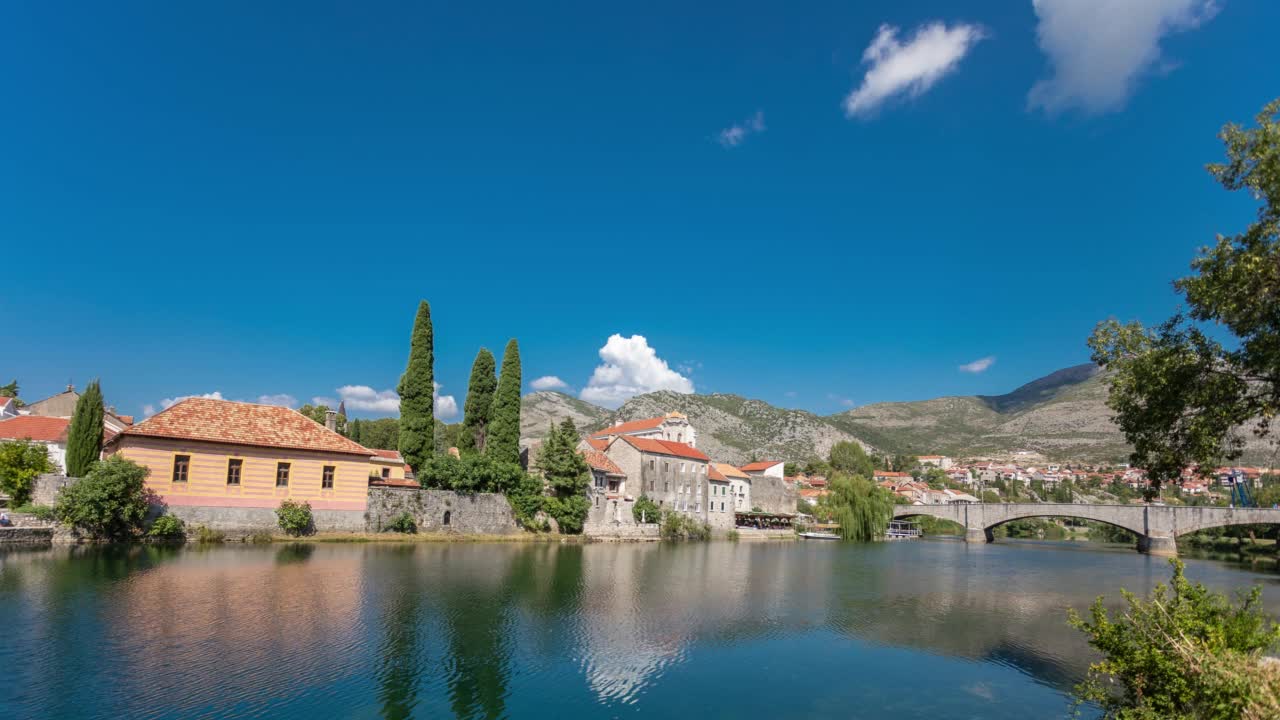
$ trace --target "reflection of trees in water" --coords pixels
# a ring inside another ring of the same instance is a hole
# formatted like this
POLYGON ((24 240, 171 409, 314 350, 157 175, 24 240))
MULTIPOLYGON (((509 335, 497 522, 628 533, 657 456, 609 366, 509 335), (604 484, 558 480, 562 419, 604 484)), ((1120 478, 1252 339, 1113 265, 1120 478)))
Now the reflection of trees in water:
MULTIPOLYGON (((421 651, 421 602, 425 588, 418 587, 418 576, 413 573, 399 573, 391 584, 380 589, 383 598, 379 618, 381 641, 378 651, 379 662, 376 677, 382 717, 388 720, 401 720, 412 717, 424 662, 421 651)), ((407 546, 394 548, 388 551, 404 556, 411 556, 415 547, 407 546)))

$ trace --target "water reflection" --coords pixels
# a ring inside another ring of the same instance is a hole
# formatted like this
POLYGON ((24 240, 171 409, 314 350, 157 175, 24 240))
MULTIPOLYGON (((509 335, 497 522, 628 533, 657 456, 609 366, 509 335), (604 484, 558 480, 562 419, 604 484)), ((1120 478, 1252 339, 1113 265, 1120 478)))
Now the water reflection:
MULTIPOLYGON (((8 641, 0 645, 0 667, 10 668, 0 687, 0 707, 16 708, 16 717, 418 717, 501 718, 534 714, 614 717, 622 712, 740 714, 756 713, 765 688, 775 716, 847 716, 850 708, 909 716, 936 712, 1012 718, 1035 707, 1053 713, 1094 656, 1064 621, 1066 607, 1084 608, 1099 593, 1117 599, 1120 585, 1141 592, 1169 575, 1165 562, 1133 553, 1075 552, 1033 544, 1006 543, 985 547, 939 541, 858 547, 837 544, 545 545, 252 546, 207 548, 123 547, 0 551, 0 621, 8 641), (929 698, 889 690, 906 671, 932 677, 929 698)), ((1187 574, 1223 590, 1269 578, 1220 564, 1192 560, 1187 574)), ((1270 610, 1280 612, 1280 590, 1263 596, 1270 610)))

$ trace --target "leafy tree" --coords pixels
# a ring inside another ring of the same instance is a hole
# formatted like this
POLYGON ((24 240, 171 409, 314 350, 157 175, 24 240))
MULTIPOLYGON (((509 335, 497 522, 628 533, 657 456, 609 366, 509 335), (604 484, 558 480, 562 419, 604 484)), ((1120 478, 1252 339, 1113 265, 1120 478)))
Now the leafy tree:
POLYGON ((69 427, 66 456, 67 472, 69 476, 80 478, 85 477, 93 464, 101 457, 104 427, 104 404, 99 382, 95 380, 89 383, 84 393, 78 398, 69 427))
POLYGON ((9 496, 13 506, 21 506, 29 502, 34 480, 41 474, 55 471, 55 465, 49 458, 47 446, 42 443, 17 441, 13 442, 0 442, 0 490, 9 496))
POLYGON ((1247 129, 1230 123, 1220 132, 1228 162, 1209 164, 1208 170, 1226 190, 1245 190, 1260 203, 1256 220, 1239 235, 1221 236, 1192 262, 1193 274, 1173 283, 1185 298, 1189 314, 1180 313, 1152 329, 1110 320, 1100 323, 1089 340, 1095 362, 1112 371, 1108 406, 1115 412, 1114 420, 1134 447, 1131 463, 1146 470, 1155 494, 1161 484, 1174 482, 1186 466, 1213 468, 1239 457, 1244 449, 1241 421, 1256 419, 1255 434, 1269 436, 1271 419, 1280 409, 1280 101, 1270 102, 1256 118, 1257 128, 1247 129), (1198 323, 1213 323, 1231 337, 1226 345, 1204 331, 1198 323))
POLYGON ((17 379, 6 385, 0 386, 0 397, 5 397, 12 398, 15 406, 20 408, 26 404, 18 397, 20 391, 17 379))
POLYGON ((497 460, 507 462, 519 462, 521 368, 518 345, 516 339, 511 339, 507 344, 490 414, 485 449, 486 454, 497 460))
POLYGON ((875 471, 874 464, 859 443, 851 441, 843 441, 835 444, 830 451, 829 460, 831 467, 842 472, 860 476, 867 479, 873 478, 875 471))
POLYGON ((1159 584, 1145 601, 1122 589, 1127 611, 1111 619, 1100 597, 1091 607, 1088 620, 1070 610, 1069 622, 1088 636, 1090 644, 1104 655, 1103 660, 1091 666, 1087 679, 1075 688, 1078 701, 1098 703, 1107 718, 1126 720, 1224 720, 1240 718, 1272 718, 1280 716, 1280 671, 1261 662, 1261 654, 1280 641, 1280 627, 1262 611, 1260 585, 1233 604, 1226 597, 1185 579, 1182 562, 1172 559, 1173 573, 1170 585, 1159 584))
POLYGON ((416 471, 430 459, 434 452, 434 423, 433 332, 428 302, 420 301, 411 337, 410 353, 407 366, 398 386, 401 412, 399 427, 398 449, 408 465, 416 471))
POLYGON ((447 424, 437 420, 435 431, 435 449, 438 454, 446 454, 450 448, 462 448, 464 437, 467 433, 463 423, 447 424))
POLYGON ((661 512, 659 506, 650 498, 646 495, 640 495, 633 504, 633 519, 638 523, 658 523, 661 512))
POLYGON ((382 418, 378 419, 359 419, 352 422, 359 424, 359 439, 351 438, 367 448, 394 450, 398 449, 399 435, 399 420, 395 418, 382 418))
POLYGON ((566 418, 558 428, 553 424, 538 454, 537 464, 545 479, 551 495, 546 504, 547 513, 554 517, 563 533, 576 533, 581 531, 590 506, 586 494, 591 482, 590 466, 577 450, 578 434, 572 420, 566 418))
POLYGON ((314 522, 312 510, 309 502, 299 502, 286 499, 281 501, 280 505, 275 511, 279 527, 286 533, 293 536, 298 536, 312 532, 314 528, 314 522))
POLYGON ((797 475, 801 468, 799 463, 791 462, 786 462, 784 465, 784 476, 791 477, 797 475))
POLYGON ((148 469, 117 454, 94 464, 81 479, 65 488, 59 496, 54 512, 60 522, 83 530, 98 538, 123 539, 134 536, 141 531, 149 509, 149 494, 145 486, 148 469))
POLYGON ((497 386, 496 363, 493 353, 482 347, 477 354, 472 366, 464 408, 464 416, 463 425, 467 432, 460 433, 458 448, 463 451, 484 452, 489 421, 497 386))
MULTIPOLYGON (((321 425, 325 425, 327 420, 327 413, 331 408, 324 404, 317 405, 305 404, 297 411, 321 425)), ((345 415, 341 414, 337 414, 335 418, 335 430, 341 434, 348 435, 348 421, 345 415)))
POLYGON ((982 492, 981 500, 985 503, 999 503, 1003 501, 999 494, 991 490, 986 490, 982 492))
POLYGON ((875 485, 868 479, 858 476, 838 475, 830 481, 829 494, 819 499, 819 516, 830 518, 840 525, 840 534, 843 539, 861 542, 871 542, 883 538, 893 514, 894 498, 888 491, 875 485))

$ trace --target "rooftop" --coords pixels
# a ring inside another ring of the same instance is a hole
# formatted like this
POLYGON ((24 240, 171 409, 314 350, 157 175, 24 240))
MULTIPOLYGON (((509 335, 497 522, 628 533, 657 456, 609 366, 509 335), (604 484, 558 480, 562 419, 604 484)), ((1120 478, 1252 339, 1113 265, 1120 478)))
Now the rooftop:
POLYGON ((728 478, 749 479, 749 476, 737 467, 727 463, 717 463, 713 466, 722 474, 728 478))
POLYGON ((622 434, 621 438, 643 452, 667 455, 705 461, 709 461, 709 457, 695 448, 686 444, 669 441, 645 438, 638 438, 622 434))
POLYGON ((17 440, 29 439, 34 441, 49 442, 66 442, 70 420, 66 418, 25 415, 0 421, 0 439, 17 440))
POLYGON ((226 443, 251 446, 285 448, 366 456, 371 458, 375 453, 290 408, 203 398, 187 398, 151 417, 120 432, 118 437, 154 437, 226 443))
POLYGON ((666 420, 666 415, 657 417, 626 422, 605 429, 592 434, 591 437, 598 438, 616 435, 638 432, 655 429, 659 426, 666 420))
POLYGON ((587 450, 581 452, 588 464, 594 469, 602 471, 609 475, 623 476, 624 474, 620 468, 607 456, 598 450, 587 450))
POLYGON ((757 472, 766 470, 777 465, 782 464, 782 461, 765 460, 754 462, 741 466, 741 470, 748 473, 753 472, 757 472))

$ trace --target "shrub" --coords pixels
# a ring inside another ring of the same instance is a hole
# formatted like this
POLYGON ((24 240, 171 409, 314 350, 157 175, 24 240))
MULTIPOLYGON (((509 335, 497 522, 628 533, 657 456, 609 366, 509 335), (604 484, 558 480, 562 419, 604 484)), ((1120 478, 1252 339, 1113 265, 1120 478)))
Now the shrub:
POLYGON ((194 535, 196 542, 200 544, 219 544, 225 542, 225 534, 220 531, 214 530, 202 525, 195 527, 194 535))
POLYGON ((312 511, 309 502, 297 502, 286 499, 281 502, 279 507, 275 510, 278 520, 279 527, 287 534, 294 536, 298 536, 312 532, 314 527, 314 521, 312 511))
POLYGON ((562 534, 577 534, 582 532, 585 520, 590 508, 590 503, 584 495, 576 495, 567 497, 559 497, 551 496, 544 499, 545 512, 556 520, 562 534))
POLYGON ((147 534, 150 537, 160 539, 172 539, 185 538, 185 526, 182 520, 170 514, 167 513, 160 516, 154 520, 147 534))
POLYGON ((34 479, 41 474, 54 471, 55 467, 48 455, 48 448, 44 444, 21 441, 0 443, 0 492, 9 495, 11 504, 16 506, 28 504, 34 479))
POLYGON ((1261 664, 1261 654, 1280 641, 1280 628, 1261 608, 1261 587, 1240 596, 1238 604, 1185 579, 1182 562, 1172 559, 1173 576, 1169 587, 1159 583, 1146 601, 1122 589, 1127 611, 1112 620, 1099 597, 1091 608, 1088 621, 1070 610, 1069 623, 1089 636, 1089 643, 1103 654, 1103 660, 1091 666, 1086 680, 1075 688, 1077 701, 1099 703, 1107 717, 1126 720, 1259 718, 1276 717, 1280 709, 1280 674, 1274 666, 1261 664))
POLYGON ((690 516, 675 512, 668 512, 663 517, 660 531, 662 539, 671 540, 696 540, 700 541, 709 540, 711 533, 709 525, 690 516))
POLYGON ((387 530, 406 534, 414 534, 417 530, 416 522, 413 516, 407 512, 402 512, 387 528, 387 530))
POLYGON ((658 523, 661 518, 661 512, 657 504, 650 498, 646 495, 641 495, 633 505, 633 519, 638 523, 658 523))
POLYGON ((272 534, 265 532, 257 532, 245 537, 245 542, 255 544, 269 544, 273 542, 272 534))
POLYGON ((514 489, 505 494, 517 519, 526 529, 534 531, 545 531, 549 529, 549 525, 545 521, 536 523, 535 518, 544 508, 545 499, 542 480, 534 476, 525 474, 514 489))
POLYGON ((53 520, 56 518, 53 506, 25 504, 13 508, 13 512, 18 513, 30 514, 41 520, 48 521, 53 520))
POLYGON ((141 532, 149 509, 148 494, 144 484, 148 469, 118 455, 93 464, 85 477, 64 489, 55 507, 55 515, 60 522, 83 530, 98 538, 117 539, 132 537, 141 532))
POLYGON ((737 541, 741 538, 738 530, 735 529, 727 531, 726 535, 726 539, 732 541, 737 541))

